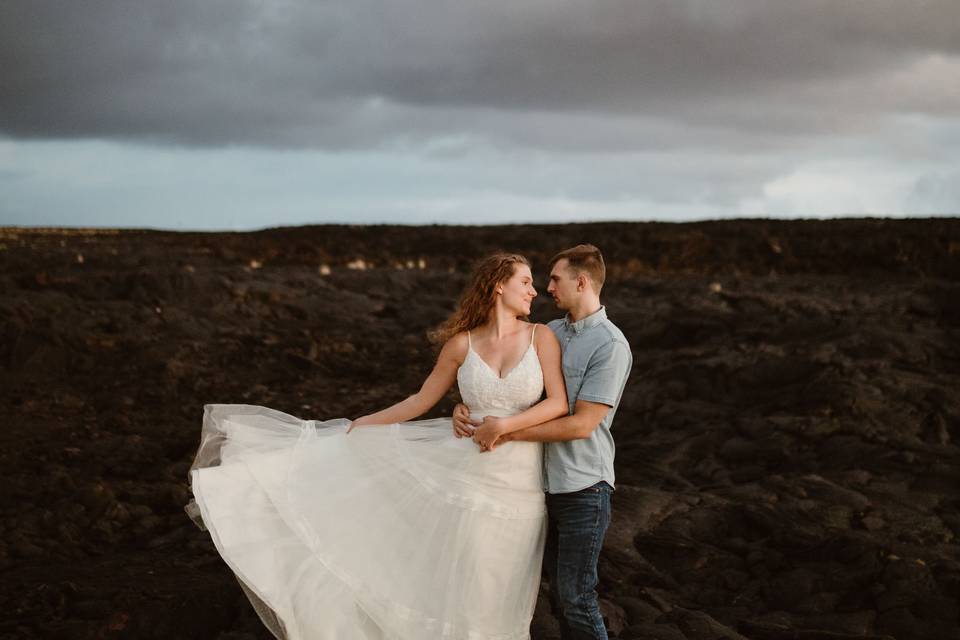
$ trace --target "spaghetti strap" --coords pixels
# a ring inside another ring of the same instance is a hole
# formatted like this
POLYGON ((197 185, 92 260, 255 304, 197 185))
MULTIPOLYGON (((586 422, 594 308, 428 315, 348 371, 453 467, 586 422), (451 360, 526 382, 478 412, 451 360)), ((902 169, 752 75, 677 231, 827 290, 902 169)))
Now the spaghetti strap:
POLYGON ((468 349, 472 349, 471 335, 469 330, 467 331, 468 345, 468 349))
POLYGON ((533 324, 533 329, 531 333, 531 339, 530 344, 533 345, 534 343, 534 339, 535 333, 537 326, 537 324, 533 324))

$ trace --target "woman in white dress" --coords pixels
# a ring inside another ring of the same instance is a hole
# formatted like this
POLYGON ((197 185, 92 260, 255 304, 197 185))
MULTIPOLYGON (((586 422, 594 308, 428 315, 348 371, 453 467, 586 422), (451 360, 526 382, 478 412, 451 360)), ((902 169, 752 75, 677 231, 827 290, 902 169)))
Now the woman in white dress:
POLYGON ((269 408, 246 405, 207 405, 201 443, 190 477, 195 500, 187 509, 209 531, 219 551, 240 582, 266 625, 278 638, 303 639, 421 640, 435 638, 482 640, 526 640, 538 590, 546 523, 540 443, 477 443, 454 434, 450 418, 412 421, 435 405, 456 381, 473 418, 497 416, 505 433, 557 418, 567 412, 560 347, 552 331, 526 321, 535 295, 529 263, 521 255, 497 254, 480 263, 454 314, 436 334, 444 343, 434 368, 417 393, 388 408, 355 420, 306 421, 269 408))

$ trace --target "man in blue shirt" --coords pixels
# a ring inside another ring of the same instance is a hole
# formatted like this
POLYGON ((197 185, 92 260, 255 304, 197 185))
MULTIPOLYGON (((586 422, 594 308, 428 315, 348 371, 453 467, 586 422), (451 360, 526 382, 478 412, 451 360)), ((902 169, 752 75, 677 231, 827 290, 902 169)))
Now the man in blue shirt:
MULTIPOLYGON (((544 560, 550 582, 552 606, 559 619, 564 640, 577 638, 606 639, 607 635, 599 610, 597 594, 597 563, 604 536, 610 520, 610 496, 615 483, 613 462, 615 448, 610 428, 632 364, 631 350, 621 331, 608 319, 599 297, 605 278, 605 268, 601 252, 593 245, 579 245, 559 253, 551 260, 550 282, 547 289, 566 316, 548 323, 560 342, 563 355, 563 370, 570 408, 568 415, 533 427, 501 436, 495 445, 511 440, 544 442, 544 470, 549 525, 544 560)), ((471 423, 466 406, 458 405, 454 415, 454 428, 462 434, 471 432, 485 442, 479 423, 471 423)))

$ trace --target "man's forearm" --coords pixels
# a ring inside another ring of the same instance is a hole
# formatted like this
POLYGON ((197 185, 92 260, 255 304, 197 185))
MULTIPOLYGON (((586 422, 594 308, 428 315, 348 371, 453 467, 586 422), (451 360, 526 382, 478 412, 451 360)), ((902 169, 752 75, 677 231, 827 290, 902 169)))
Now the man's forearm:
POLYGON ((574 414, 565 416, 537 425, 510 433, 503 437, 504 440, 543 442, 556 442, 569 441, 583 438, 582 419, 574 414))

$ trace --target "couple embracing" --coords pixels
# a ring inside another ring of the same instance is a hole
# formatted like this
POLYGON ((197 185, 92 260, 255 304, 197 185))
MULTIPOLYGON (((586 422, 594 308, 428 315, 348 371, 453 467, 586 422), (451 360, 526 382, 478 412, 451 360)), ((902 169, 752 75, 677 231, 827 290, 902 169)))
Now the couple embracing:
POLYGON ((279 638, 522 640, 528 638, 543 566, 549 579, 551 601, 565 638, 607 638, 596 599, 597 561, 610 516, 614 450, 610 428, 633 360, 625 336, 608 320, 599 297, 605 274, 602 254, 592 245, 579 245, 553 257, 547 291, 567 315, 544 326, 526 321, 536 292, 529 263, 521 255, 495 254, 479 263, 456 311, 435 335, 443 344, 435 366, 417 393, 386 409, 354 420, 305 421, 272 409, 246 405, 206 405, 201 445, 190 474, 195 501, 187 508, 208 531, 266 625, 279 638), (463 400, 450 419, 413 420, 433 407, 456 382, 463 400))

